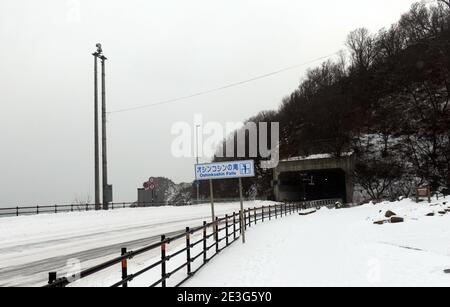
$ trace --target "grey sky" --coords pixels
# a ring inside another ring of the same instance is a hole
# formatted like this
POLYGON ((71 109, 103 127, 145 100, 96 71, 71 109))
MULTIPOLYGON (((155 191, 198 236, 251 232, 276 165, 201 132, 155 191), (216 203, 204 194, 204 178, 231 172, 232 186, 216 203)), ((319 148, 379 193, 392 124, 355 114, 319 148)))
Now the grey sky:
MULTIPOLYGON (((110 111, 177 97, 243 80, 288 66, 305 62, 343 49, 346 35, 355 28, 363 26, 375 31, 396 21, 415 2, 411 0, 343 0, 339 1, 263 0, 169 0, 160 1, 138 0, 117 1, 111 0, 0 0, 0 206, 64 203, 93 196, 93 58, 91 54, 100 41, 109 60, 107 70, 108 107, 110 111)), ((110 178, 115 190, 115 201, 132 201, 136 199, 136 189, 148 176, 166 176, 177 182, 192 180, 194 159, 173 159, 170 148, 173 137, 169 130, 175 121, 193 122, 194 114, 202 114, 205 121, 241 121, 265 109, 276 109, 284 96, 290 94, 297 86, 306 69, 300 68, 242 86, 175 104, 132 112, 110 115, 108 123, 110 178)))

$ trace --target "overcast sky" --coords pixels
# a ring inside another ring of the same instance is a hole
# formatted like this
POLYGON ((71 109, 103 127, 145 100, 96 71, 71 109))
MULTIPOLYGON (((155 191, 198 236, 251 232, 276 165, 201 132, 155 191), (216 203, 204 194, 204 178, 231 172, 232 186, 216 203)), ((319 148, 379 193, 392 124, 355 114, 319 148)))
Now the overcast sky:
MULTIPOLYGON (((396 21, 415 1, 407 0, 336 0, 314 1, 292 0, 121 0, 0 0, 0 206, 70 203, 77 199, 94 198, 93 147, 93 56, 96 42, 102 42, 107 58, 108 111, 112 111, 187 95, 247 79, 285 67, 309 61, 343 49, 346 36, 353 29, 363 26, 375 31, 396 21)), ((174 159, 171 154, 171 125, 178 121, 193 122, 194 114, 202 114, 205 121, 234 122, 244 120, 262 110, 276 109, 283 98, 296 88, 307 67, 302 67, 263 80, 178 103, 125 113, 111 114, 108 120, 109 180, 114 186, 114 201, 136 201, 136 189, 149 176, 166 176, 177 182, 193 180, 193 159, 174 159)))

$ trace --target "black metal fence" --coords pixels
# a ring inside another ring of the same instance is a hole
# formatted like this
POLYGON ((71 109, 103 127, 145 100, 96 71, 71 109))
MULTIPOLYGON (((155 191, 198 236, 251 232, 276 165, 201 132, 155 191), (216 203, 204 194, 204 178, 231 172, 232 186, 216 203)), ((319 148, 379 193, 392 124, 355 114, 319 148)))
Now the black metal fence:
MULTIPOLYGON (((53 214, 74 212, 78 212, 99 210, 99 211, 103 210, 102 205, 99 206, 94 204, 72 204, 68 205, 48 205, 42 206, 38 205, 34 206, 21 206, 5 208, 0 208, 0 217, 13 217, 46 214, 53 214)), ((130 208, 143 208, 150 207, 173 206, 185 206, 209 203, 207 199, 202 201, 184 202, 133 202, 111 203, 109 205, 109 209, 112 210, 130 208)), ((233 202, 240 200, 235 198, 229 199, 219 199, 215 200, 216 203, 233 202)), ((252 201, 256 199, 247 199, 244 201, 252 201)))
MULTIPOLYGON (((23 207, 0 208, 0 217, 7 217, 31 215, 48 214, 52 214, 74 212, 90 211, 99 210, 103 210, 103 209, 94 204, 73 204, 69 205, 54 205, 38 206, 40 205, 23 207)), ((109 209, 122 209, 126 208, 147 207, 155 207, 159 206, 172 205, 168 203, 157 203, 151 202, 145 203, 129 202, 127 203, 109 203, 109 209)))
POLYGON ((290 215, 310 207, 306 204, 296 203, 298 204, 282 204, 266 206, 244 210, 243 220, 240 219, 241 214, 235 212, 231 215, 227 215, 210 223, 204 222, 202 226, 194 228, 187 228, 174 237, 168 237, 162 234, 160 242, 132 251, 122 248, 120 257, 111 260, 68 277, 58 277, 56 272, 49 273, 49 283, 44 287, 65 287, 75 282, 97 274, 117 266, 117 272, 121 273, 121 278, 110 287, 126 287, 134 280, 142 275, 152 272, 158 276, 154 281, 147 282, 150 287, 181 286, 221 252, 241 238, 241 227, 249 228, 260 223, 290 215), (161 256, 159 260, 144 267, 137 268, 134 272, 130 272, 128 262, 140 255, 158 251, 161 256), (174 246, 173 252, 169 252, 169 246, 174 246))

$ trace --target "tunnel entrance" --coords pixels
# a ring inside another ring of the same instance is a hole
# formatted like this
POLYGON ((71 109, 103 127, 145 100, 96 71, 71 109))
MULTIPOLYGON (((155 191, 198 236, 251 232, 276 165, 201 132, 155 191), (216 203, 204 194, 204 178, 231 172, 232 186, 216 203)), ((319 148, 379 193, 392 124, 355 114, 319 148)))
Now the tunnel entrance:
POLYGON ((355 158, 353 152, 343 153, 338 157, 328 153, 313 155, 305 157, 292 157, 286 160, 282 160, 274 170, 273 175, 273 184, 275 199, 277 201, 309 201, 331 199, 339 199, 348 204, 353 203, 355 158))
POLYGON ((345 172, 341 169, 333 169, 329 170, 320 170, 297 172, 289 172, 281 173, 278 180, 279 188, 279 192, 281 200, 298 202, 303 201, 307 201, 329 199, 341 199, 345 202, 347 202, 346 195, 346 189, 345 172))

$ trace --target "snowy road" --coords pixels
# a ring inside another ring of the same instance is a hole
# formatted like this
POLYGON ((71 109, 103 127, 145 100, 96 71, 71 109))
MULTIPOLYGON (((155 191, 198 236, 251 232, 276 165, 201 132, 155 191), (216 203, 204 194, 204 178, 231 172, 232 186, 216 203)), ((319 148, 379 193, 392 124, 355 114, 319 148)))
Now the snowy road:
MULTIPOLYGON (((118 255, 122 247, 126 247, 131 250, 155 243, 160 240, 160 235, 153 235, 155 236, 124 242, 116 243, 96 248, 81 251, 61 256, 52 257, 27 263, 20 265, 4 268, 0 268, 0 287, 9 286, 19 286, 42 285, 46 284, 48 272, 57 271, 61 268, 65 267, 68 259, 77 259, 83 263, 93 265, 101 262, 102 258, 111 258, 118 255)), ((30 248, 47 245, 52 246, 62 241, 66 242, 69 240, 75 243, 87 238, 101 241, 101 235, 95 234, 59 240, 52 240, 35 244, 28 246, 21 246, 13 247, 20 250, 24 250, 30 248)), ((139 231, 144 230, 151 232, 158 232, 158 226, 151 225, 143 226, 130 229, 139 231)), ((178 227, 178 222, 186 222, 186 225, 193 220, 179 220, 176 224, 178 227)), ((0 249, 0 254, 9 252, 9 249, 0 249)), ((178 231, 166 234, 170 236, 178 234, 179 230, 178 231)))
MULTIPOLYGON (((128 209, 106 212, 85 212, 0 219, 0 286, 39 286, 47 283, 48 271, 60 271, 66 266, 68 259, 76 259, 81 262, 83 269, 89 267, 118 256, 122 247, 126 247, 130 250, 136 249, 160 240, 160 234, 172 235, 187 227, 199 226, 205 220, 210 220, 210 205, 202 205, 193 207, 172 207, 128 209)), ((239 211, 239 204, 234 203, 216 205, 217 216, 239 211)), ((261 202, 247 202, 246 207, 262 206, 261 202)))

